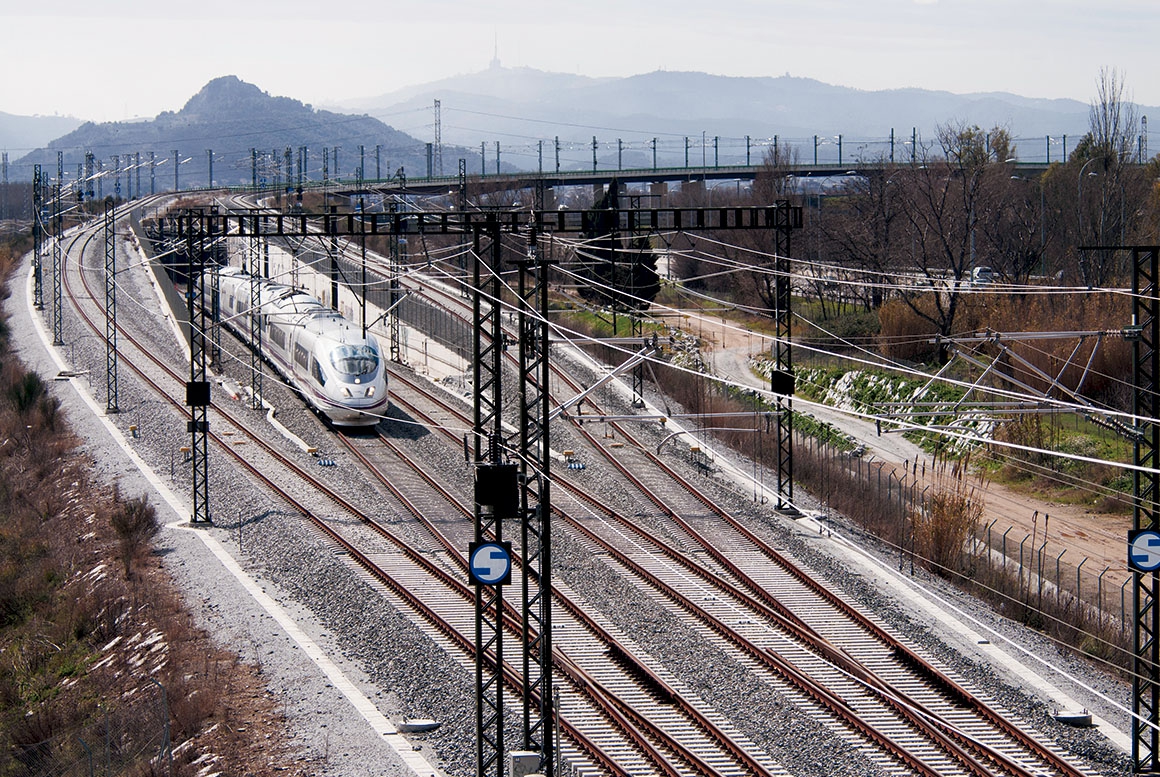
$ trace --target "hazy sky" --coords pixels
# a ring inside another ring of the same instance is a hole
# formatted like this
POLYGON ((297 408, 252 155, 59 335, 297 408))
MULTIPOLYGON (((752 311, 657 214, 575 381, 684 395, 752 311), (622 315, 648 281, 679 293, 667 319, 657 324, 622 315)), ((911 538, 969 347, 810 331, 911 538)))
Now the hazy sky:
POLYGON ((152 116, 164 110, 177 110, 212 77, 234 74, 274 95, 285 95, 319 106, 487 68, 496 46, 502 65, 597 76, 629 75, 663 69, 741 76, 795 75, 868 90, 915 86, 961 93, 1000 90, 1034 97, 1069 97, 1090 103, 1101 66, 1120 70, 1132 99, 1143 105, 1160 106, 1160 61, 1155 43, 1160 32, 1160 2, 1149 0, 771 0, 696 1, 586 0, 580 2, 432 0, 352 0, 331 4, 314 0, 187 0, 177 3, 154 0, 54 0, 35 10, 23 0, 0 0, 6 36, 1 50, 0 111, 17 114, 66 114, 99 121, 152 116))

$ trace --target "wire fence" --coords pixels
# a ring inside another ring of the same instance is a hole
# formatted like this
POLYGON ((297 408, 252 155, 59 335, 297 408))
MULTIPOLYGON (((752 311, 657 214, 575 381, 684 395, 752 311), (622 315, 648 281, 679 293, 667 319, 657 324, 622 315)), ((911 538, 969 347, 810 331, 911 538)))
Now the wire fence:
MULTIPOLYGON (((960 551, 954 573, 999 590, 1003 596, 1033 610, 1074 613, 1082 608, 1085 621, 1125 634, 1131 621, 1131 579, 1125 565, 1076 553, 1072 538, 1057 530, 1055 535, 1048 536, 1049 516, 1035 511, 1024 524, 1009 516, 990 517, 973 527, 960 551)), ((868 494, 864 501, 874 503, 875 525, 866 527, 897 549, 899 570, 919 564, 930 566, 930 562, 915 551, 914 517, 927 514, 932 496, 940 489, 932 468, 928 473, 927 465, 906 463, 900 468, 886 462, 873 461, 810 438, 798 438, 800 450, 824 461, 828 471, 841 469, 868 494)), ((825 486, 818 495, 825 505, 840 509, 836 489, 847 489, 849 485, 829 479, 833 485, 825 486)))
POLYGON ((88 724, 40 741, 25 743, 15 741, 0 753, 0 777, 109 777, 122 774, 171 775, 173 770, 169 723, 169 709, 165 692, 161 685, 152 680, 148 684, 123 697, 117 707, 104 708, 99 718, 88 724))

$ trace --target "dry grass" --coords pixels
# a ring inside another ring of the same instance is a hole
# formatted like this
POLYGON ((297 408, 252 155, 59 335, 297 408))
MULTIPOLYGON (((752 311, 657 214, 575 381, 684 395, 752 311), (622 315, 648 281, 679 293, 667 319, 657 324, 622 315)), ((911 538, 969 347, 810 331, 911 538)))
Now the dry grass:
MULTIPOLYGON (((118 750, 131 755, 119 774, 160 774, 153 747, 163 727, 158 704, 142 704, 142 699, 157 698, 151 678, 166 688, 173 744, 187 743, 174 760, 174 775, 195 775, 202 767, 191 762, 208 755, 224 773, 255 775, 307 773, 285 743, 285 724, 264 692, 258 672, 221 649, 193 623, 158 560, 147 552, 147 540, 156 529, 156 518, 141 500, 123 500, 116 492, 87 480, 88 462, 81 457, 57 403, 38 376, 26 372, 8 352, 7 326, 0 320, 0 775, 53 773, 89 726, 118 722, 118 750)), ((6 278, 24 246, 0 246, 0 275, 6 278)))

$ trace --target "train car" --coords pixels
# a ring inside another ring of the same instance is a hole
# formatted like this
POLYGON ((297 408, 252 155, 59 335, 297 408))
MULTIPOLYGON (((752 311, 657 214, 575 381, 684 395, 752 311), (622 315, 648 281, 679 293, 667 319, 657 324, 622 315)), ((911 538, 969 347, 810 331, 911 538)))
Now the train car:
MULTIPOLYGON (((292 287, 259 278, 257 315, 263 354, 294 386, 311 406, 337 426, 372 426, 382 418, 390 407, 386 371, 377 341, 368 333, 365 338, 359 328, 311 296, 292 287)), ((220 314, 222 322, 246 342, 251 338, 251 276, 235 266, 218 269, 220 314)))

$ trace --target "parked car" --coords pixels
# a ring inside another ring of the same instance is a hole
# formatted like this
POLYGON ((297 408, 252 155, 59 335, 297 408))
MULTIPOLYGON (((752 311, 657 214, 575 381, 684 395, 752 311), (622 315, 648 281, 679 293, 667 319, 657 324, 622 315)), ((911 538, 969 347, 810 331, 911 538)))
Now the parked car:
POLYGON ((996 276, 992 268, 988 266, 980 266, 973 269, 971 275, 971 285, 987 285, 996 282, 996 276))

